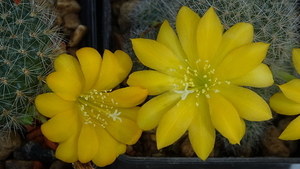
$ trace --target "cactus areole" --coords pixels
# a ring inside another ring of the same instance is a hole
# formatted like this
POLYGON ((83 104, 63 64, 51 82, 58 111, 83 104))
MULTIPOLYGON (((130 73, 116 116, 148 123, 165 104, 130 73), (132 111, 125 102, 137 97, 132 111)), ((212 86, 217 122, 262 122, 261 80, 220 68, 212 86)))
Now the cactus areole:
POLYGON ((0 125, 1 131, 13 129, 17 129, 24 124, 30 124, 35 115, 33 104, 33 98, 42 92, 44 87, 43 82, 44 77, 52 71, 52 67, 53 60, 56 56, 64 51, 62 43, 62 37, 58 27, 54 25, 56 16, 52 8, 48 5, 46 1, 22 0, 23 1, 11 0, 6 0, 4 1, 0 1, 0 94, 0 125))

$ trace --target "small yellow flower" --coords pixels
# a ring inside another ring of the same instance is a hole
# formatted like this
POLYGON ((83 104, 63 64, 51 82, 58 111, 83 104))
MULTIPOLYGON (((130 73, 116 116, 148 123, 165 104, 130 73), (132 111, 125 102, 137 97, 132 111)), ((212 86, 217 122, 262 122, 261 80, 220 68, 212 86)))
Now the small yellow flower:
POLYGON ((251 24, 245 23, 238 23, 224 33, 223 26, 212 7, 207 11, 201 19, 195 12, 184 6, 179 11, 176 21, 177 35, 167 21, 163 23, 158 34, 157 41, 139 38, 132 40, 134 51, 141 62, 154 70, 145 70, 132 73, 129 77, 128 84, 132 86, 137 86, 148 89, 150 95, 158 95, 144 104, 140 110, 137 123, 143 130, 149 130, 157 127, 157 145, 159 149, 172 144, 187 131, 192 145, 196 153, 201 159, 205 160, 213 149, 215 138, 215 128, 233 144, 238 144, 245 133, 245 124, 243 119, 251 121, 261 121, 270 119, 272 115, 268 104, 256 93, 240 86, 266 87, 274 84, 270 69, 262 62, 266 55, 269 45, 261 42, 253 43, 253 28, 251 24))
MULTIPOLYGON (((280 85, 279 86, 282 92, 274 94, 270 99, 270 105, 273 110, 280 114, 287 115, 296 115, 300 114, 300 79, 294 79, 284 84, 280 85)), ((281 134, 278 138, 285 140, 295 140, 300 139, 300 129, 299 131, 300 123, 300 116, 297 117, 297 118, 293 120, 281 134)), ((300 75, 300 48, 296 48, 298 49, 293 49, 292 54, 292 59, 296 70, 300 75)))
POLYGON ((103 60, 99 54, 94 48, 82 48, 76 52, 78 60, 71 55, 65 54, 58 56, 54 63, 56 71, 47 76, 46 81, 53 93, 47 93, 37 96, 35 103, 38 110, 45 116, 52 118, 41 126, 43 134, 50 140, 59 143, 56 153, 57 158, 70 163, 78 160, 84 164, 92 160, 97 166, 104 166, 112 163, 118 155, 124 153, 126 148, 126 144, 134 144, 139 138, 142 132, 136 123, 136 119, 139 107, 134 107, 143 102, 148 93, 147 90, 136 87, 131 87, 123 88, 112 91, 121 81, 125 79, 132 67, 132 62, 128 55, 122 51, 111 52, 105 49, 103 60))

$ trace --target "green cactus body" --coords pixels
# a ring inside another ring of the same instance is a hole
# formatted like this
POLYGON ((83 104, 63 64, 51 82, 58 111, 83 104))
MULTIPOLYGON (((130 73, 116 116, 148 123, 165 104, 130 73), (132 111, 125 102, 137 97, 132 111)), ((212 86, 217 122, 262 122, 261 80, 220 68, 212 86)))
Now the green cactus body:
POLYGON ((22 125, 31 123, 36 114, 33 104, 34 97, 42 92, 44 87, 43 82, 45 76, 52 70, 53 64, 53 60, 56 56, 64 51, 62 43, 62 36, 59 31, 59 27, 55 26, 56 15, 54 11, 47 5, 46 1, 38 0, 23 0, 19 1, 7 0, 0 0, 0 127, 1 131, 10 131, 11 129, 15 130, 21 127, 22 125))
MULTIPOLYGON (((210 6, 213 6, 226 30, 238 22, 244 22, 251 23, 254 27, 254 42, 265 42, 271 44, 264 63, 270 66, 274 76, 275 84, 281 84, 285 82, 281 77, 281 71, 287 72, 291 74, 295 73, 292 62, 291 55, 292 49, 300 46, 299 39, 300 39, 299 28, 299 19, 298 0, 217 0, 174 0, 171 4, 169 0, 138 0, 129 16, 132 22, 131 29, 127 39, 141 37, 145 38, 156 39, 159 28, 154 25, 160 23, 167 19, 175 30, 175 23, 177 12, 183 5, 190 8, 201 16, 205 13, 210 6)), ((246 133, 240 145, 251 146, 256 144, 264 131, 267 122, 256 122, 246 121, 247 128, 246 133)), ((277 85, 266 88, 250 88, 267 100, 275 93, 279 91, 277 85)), ((124 44, 124 50, 131 55, 135 63, 134 70, 146 69, 135 57, 131 47, 131 43, 129 42, 124 44)), ((226 139, 218 138, 224 143, 227 150, 231 149, 229 144, 226 139)))

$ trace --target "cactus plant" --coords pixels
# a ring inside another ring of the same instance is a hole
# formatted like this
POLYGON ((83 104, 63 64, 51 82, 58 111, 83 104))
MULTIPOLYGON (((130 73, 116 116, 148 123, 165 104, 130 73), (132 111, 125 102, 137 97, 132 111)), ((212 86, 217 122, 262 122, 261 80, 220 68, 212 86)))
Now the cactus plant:
POLYGON ((44 77, 52 71, 53 64, 53 60, 56 56, 64 51, 62 40, 63 38, 59 27, 55 25, 56 15, 53 7, 50 6, 46 0, 0 0, 0 133, 15 130, 17 130, 26 124, 30 124, 37 114, 33 105, 33 99, 44 90, 45 87, 43 81, 44 77))
MULTIPOLYGON (((281 0, 277 1, 267 0, 242 0, 238 1, 234 0, 177 0, 171 3, 166 0, 138 0, 130 15, 132 26, 129 37, 130 38, 144 37, 154 39, 156 38, 158 29, 155 25, 164 21, 167 20, 174 26, 177 12, 182 5, 187 6, 202 16, 207 9, 211 6, 215 7, 216 12, 220 18, 222 23, 226 29, 239 22, 245 22, 250 23, 254 26, 255 32, 254 42, 262 42, 271 43, 270 49, 264 63, 271 66, 271 69, 281 69, 291 73, 292 64, 291 61, 291 49, 299 46, 299 38, 300 36, 298 32, 299 14, 297 8, 298 0, 281 0)), ((133 56, 129 41, 129 44, 125 44, 125 50, 133 56)), ((278 76, 275 73, 275 80, 280 81, 278 76)))
MULTIPOLYGON (((298 31, 299 17, 299 12, 297 8, 298 0, 280 0, 276 1, 268 0, 185 0, 176 0, 171 3, 167 0, 138 0, 129 16, 132 22, 131 29, 128 35, 128 39, 133 38, 141 37, 145 38, 156 39, 157 33, 159 29, 158 25, 167 19, 173 28, 175 27, 175 21, 177 13, 180 7, 184 5, 190 8, 202 17, 204 13, 211 5, 214 8, 226 30, 233 25, 239 22, 244 22, 251 23, 254 28, 254 42, 263 42, 270 43, 271 45, 264 63, 270 66, 274 76, 275 84, 280 84, 284 82, 281 75, 285 76, 285 72, 292 74, 295 72, 291 62, 291 52, 293 48, 300 46, 300 36, 298 31)), ((246 133, 240 145, 247 147, 256 145, 268 122, 246 122, 247 128, 246 133)), ((267 101, 274 93, 278 92, 276 85, 270 87, 259 89, 251 88, 267 101)), ((133 62, 137 65, 132 68, 139 71, 146 68, 137 60, 132 51, 130 42, 124 44, 124 50, 132 56, 133 62)), ((237 152, 242 146, 230 146, 228 142, 220 136, 219 140, 223 143, 226 150, 237 152)))

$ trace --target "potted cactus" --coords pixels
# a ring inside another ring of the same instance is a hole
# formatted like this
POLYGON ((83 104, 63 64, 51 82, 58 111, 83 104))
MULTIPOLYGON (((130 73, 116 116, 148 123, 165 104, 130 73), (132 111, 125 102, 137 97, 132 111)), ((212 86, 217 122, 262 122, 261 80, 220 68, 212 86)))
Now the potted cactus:
MULTIPOLYGON (((80 1, 83 9, 81 13, 82 23, 88 26, 89 32, 81 46, 97 48, 99 53, 90 48, 84 48, 77 51, 78 60, 64 54, 56 60, 56 70, 53 70, 53 60, 52 53, 44 57, 44 52, 38 50, 40 37, 53 43, 61 40, 60 36, 51 39, 43 33, 27 31, 27 28, 36 28, 36 24, 25 26, 21 33, 29 32, 29 36, 22 35, 30 39, 28 45, 17 40, 21 36, 19 30, 10 28, 23 21, 13 18, 19 22, 9 22, 9 34, 1 32, 5 38, 1 43, 1 58, 3 62, 1 69, 1 93, 9 92, 0 99, 4 100, 3 115, 13 115, 23 125, 29 123, 35 116, 28 114, 34 107, 31 100, 44 91, 43 78, 32 80, 32 76, 43 77, 49 74, 48 84, 52 92, 39 96, 35 102, 40 112, 51 119, 44 124, 43 133, 51 140, 61 143, 56 153, 58 158, 73 163, 75 168, 86 167, 92 168, 90 164, 80 165, 92 160, 96 164, 105 168, 187 168, 233 168, 288 168, 298 166, 300 162, 299 158, 255 157, 238 158, 244 149, 256 147, 272 117, 276 116, 268 106, 268 99, 279 90, 275 84, 281 84, 293 78, 294 70, 291 59, 293 48, 299 47, 297 27, 299 16, 296 7, 297 1, 222 1, 177 0, 171 3, 166 0, 155 1, 149 0, 137 1, 130 16, 132 23, 131 32, 125 36, 128 40, 123 49, 130 55, 134 65, 123 51, 112 53, 105 49, 109 48, 110 22, 110 1, 105 1, 80 1), (145 131, 157 128, 157 147, 165 152, 172 148, 172 144, 184 136, 194 150, 190 157, 134 157, 120 154, 125 153, 125 144, 133 144, 142 133, 138 126, 145 131), (132 73, 126 81, 129 87, 115 88, 129 72, 132 65, 132 73), (217 149, 218 145, 235 157, 218 156, 217 149), (68 116, 62 113, 65 106, 71 109, 73 104, 79 107, 75 110, 67 111, 68 116), (146 93, 151 95, 140 108, 135 106, 144 101, 146 93), (57 127, 65 121, 71 122, 61 130, 57 127), (31 93, 31 84, 40 88, 31 93), (79 113, 82 121, 78 122, 74 112, 79 113), (53 109, 54 102, 61 106, 57 109, 53 109), (101 95, 100 100, 95 99, 95 95, 101 95), (220 58, 213 59, 216 52, 220 58), (241 54, 245 59, 238 60, 241 54), (104 52, 102 61, 99 57, 104 52), (92 60, 85 60, 88 55, 92 60), (69 70, 73 70, 71 75, 69 70)), ((2 24, 12 20, 11 10, 19 11, 22 4, 17 1, 9 1, 12 3, 1 2, 3 7, 2 24)), ((46 22, 32 13, 28 19, 38 23, 46 22)), ((6 119, 2 117, 3 130, 12 129, 6 119)), ((57 52, 61 52, 60 47, 54 45, 57 52)), ((36 9, 39 12, 47 10, 36 9)))
MULTIPOLYGON (((171 3, 163 0, 159 1, 154 1, 143 0, 136 1, 131 13, 128 15, 132 23, 130 32, 125 37, 131 40, 124 44, 124 50, 131 55, 134 63, 134 69, 127 82, 131 86, 141 86, 148 89, 150 95, 159 95, 149 100, 141 109, 137 122, 142 129, 147 130, 152 129, 158 125, 156 139, 158 147, 162 148, 174 142, 169 140, 175 137, 176 132, 182 132, 180 128, 166 127, 172 125, 176 126, 175 122, 167 122, 169 120, 181 121, 172 116, 178 115, 176 111, 160 108, 158 100, 167 107, 173 98, 176 100, 176 94, 180 94, 178 100, 184 101, 197 92, 193 88, 197 85, 193 78, 189 79, 190 77, 187 71, 196 73, 191 62, 189 69, 184 69, 184 62, 177 67, 171 64, 177 63, 164 48, 167 47, 171 52, 181 55, 177 40, 183 43, 190 44, 183 39, 183 34, 188 36, 188 33, 184 33, 176 19, 178 20, 178 12, 183 6, 187 6, 203 18, 207 10, 212 6, 225 30, 229 30, 234 25, 241 22, 249 23, 253 26, 254 32, 253 42, 262 42, 270 44, 269 48, 263 63, 269 67, 272 72, 272 76, 274 83, 267 86, 253 86, 248 88, 255 92, 267 102, 272 95, 280 91, 277 86, 293 79, 296 72, 292 62, 292 49, 299 47, 299 35, 297 25, 299 21, 297 5, 297 1, 210 1, 179 0, 171 3), (176 72, 178 77, 180 70, 186 70, 187 83, 182 83, 183 87, 180 91, 177 87, 181 84, 176 83, 176 79, 166 76, 176 72), (174 90, 168 97, 168 90, 171 90, 166 81, 170 82, 174 90), (153 63, 146 58, 151 58, 157 62, 153 63), (166 114, 160 116, 154 113, 160 111, 159 113, 166 114), (166 55, 171 59, 164 61, 166 55), (173 33, 171 28, 176 29, 175 34, 173 33), (154 73, 158 82, 154 83, 155 79, 154 73), (169 27, 165 20, 169 20, 169 27), (164 67, 171 67, 168 71, 164 67), (156 69, 159 73, 152 72, 156 69), (163 47, 157 43, 163 44, 165 47, 163 47), (155 103, 159 107, 155 109, 155 103), (157 61, 155 57, 161 58, 157 61), (178 39, 173 37, 177 35, 178 39), (158 43, 154 42, 155 38, 158 43), (173 43, 177 45, 170 45, 173 43), (157 53, 153 51, 160 51, 157 53)), ((197 154, 202 160, 195 157, 186 158, 180 157, 134 157, 126 155, 122 155, 111 165, 105 168, 124 168, 125 165, 129 168, 162 168, 166 167, 177 168, 186 168, 187 163, 192 168, 202 167, 207 168, 252 168, 256 167, 265 168, 274 168, 278 167, 287 168, 299 165, 300 161, 298 157, 297 148, 294 149, 296 152, 294 156, 288 158, 274 157, 262 157, 262 152, 256 153, 256 157, 252 157, 255 153, 241 158, 235 158, 243 155, 243 149, 259 147, 258 143, 262 138, 267 126, 277 121, 279 116, 274 111, 272 117, 276 120, 262 122, 253 122, 246 118, 246 129, 245 134, 239 146, 230 145, 235 142, 229 138, 225 139, 222 129, 217 129, 218 123, 212 119, 213 126, 218 130, 217 135, 218 143, 222 145, 223 151, 235 153, 229 155, 237 157, 228 157, 216 155, 207 159, 197 144, 203 144, 199 137, 198 141, 193 141, 194 136, 190 136, 190 141, 197 154)), ((185 17, 180 22, 185 22, 185 29, 189 29, 192 24, 188 19, 195 20, 194 16, 190 15, 185 17)), ((191 99, 184 104, 189 105, 185 109, 192 109, 191 99)), ((184 50, 188 56, 187 60, 191 60, 185 48, 184 44, 181 44, 184 50)), ((244 31, 242 39, 248 38, 244 31)), ((267 76, 263 76, 264 82, 268 81, 267 76)), ((265 144, 271 144, 273 140, 268 140, 265 144)), ((169 151, 167 146, 162 152, 169 151)), ((204 95, 209 90, 203 90, 204 95)), ((201 137, 205 140, 211 137, 201 137)), ((228 97, 225 97, 232 102, 233 100, 228 97)), ((187 117, 179 116, 182 118, 187 119, 187 117)), ((245 84, 241 86, 252 86, 245 84)), ((213 36, 216 42, 217 37, 213 36)), ((201 34, 203 39, 205 34, 201 34)), ((180 55, 176 58, 180 60, 180 55)), ((213 104, 210 100, 208 104, 213 104)), ((259 73, 263 74, 262 69, 259 73)), ((209 94, 206 99, 210 98, 209 94)), ((188 49, 192 50, 192 46, 188 49)), ((256 104, 258 112, 258 104, 256 104)), ((223 118, 223 122, 227 121, 223 118)), ((206 47, 210 49, 213 47, 206 47)))

